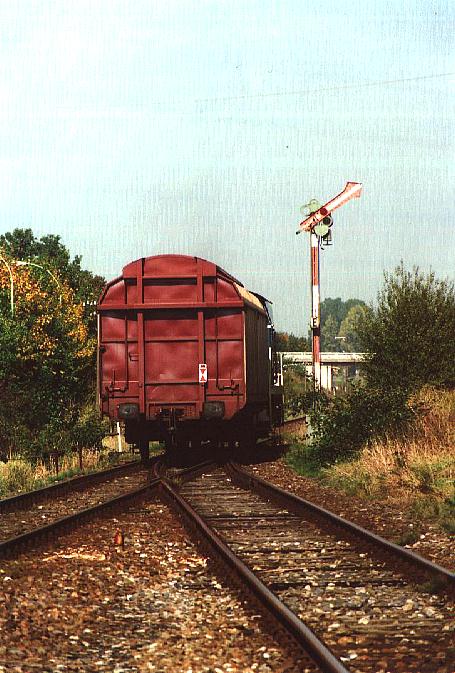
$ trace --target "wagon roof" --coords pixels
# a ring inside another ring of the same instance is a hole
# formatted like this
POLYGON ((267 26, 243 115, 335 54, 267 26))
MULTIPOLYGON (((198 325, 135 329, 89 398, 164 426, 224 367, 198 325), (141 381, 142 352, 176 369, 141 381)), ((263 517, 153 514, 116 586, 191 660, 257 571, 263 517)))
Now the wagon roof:
POLYGON ((201 257, 179 254, 162 254, 160 255, 153 255, 133 260, 123 267, 121 275, 107 282, 98 303, 102 303, 106 290, 113 285, 131 275, 136 276, 137 263, 142 260, 145 262, 147 260, 169 258, 170 270, 175 268, 189 260, 199 260, 214 268, 214 275, 220 275, 231 282, 235 285, 240 296, 251 304, 257 308, 264 310, 263 302, 268 301, 260 294, 247 290, 242 282, 226 271, 220 266, 201 257))

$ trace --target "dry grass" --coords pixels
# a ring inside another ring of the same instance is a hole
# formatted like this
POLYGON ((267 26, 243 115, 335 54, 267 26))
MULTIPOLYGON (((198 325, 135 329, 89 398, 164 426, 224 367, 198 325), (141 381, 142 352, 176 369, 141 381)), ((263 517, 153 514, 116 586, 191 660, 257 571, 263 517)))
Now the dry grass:
POLYGON ((353 494, 389 500, 407 506, 420 518, 440 519, 446 528, 453 529, 455 525, 455 391, 439 391, 424 389, 413 401, 418 403, 421 409, 415 428, 411 434, 400 439, 394 438, 369 443, 355 461, 337 464, 324 470, 324 480, 331 485, 343 488, 353 494))
MULTIPOLYGON (((47 465, 43 462, 33 465, 22 459, 14 459, 4 464, 0 462, 0 497, 4 497, 18 493, 39 488, 54 481, 72 477, 77 474, 81 474, 79 467, 79 457, 77 453, 71 453, 59 458, 59 472, 56 476, 55 467, 47 465)), ((90 450, 83 450, 83 474, 108 467, 110 463, 110 454, 106 451, 101 452, 90 450)), ((121 458, 131 459, 131 453, 118 454, 121 458)))

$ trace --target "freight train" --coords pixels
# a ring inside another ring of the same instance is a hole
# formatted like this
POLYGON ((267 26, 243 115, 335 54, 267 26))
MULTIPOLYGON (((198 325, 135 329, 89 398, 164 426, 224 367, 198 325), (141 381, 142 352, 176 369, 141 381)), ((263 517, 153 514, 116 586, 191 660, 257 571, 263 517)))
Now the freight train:
POLYGON ((279 382, 270 302, 260 295, 247 290, 241 283, 217 265, 202 258, 182 255, 159 255, 139 259, 126 265, 121 276, 106 284, 98 303, 98 392, 101 411, 113 421, 124 421, 126 441, 138 445, 143 461, 148 458, 150 440, 164 442, 167 448, 185 450, 203 443, 224 444, 250 444, 270 434, 273 428, 283 423, 283 392, 279 382))

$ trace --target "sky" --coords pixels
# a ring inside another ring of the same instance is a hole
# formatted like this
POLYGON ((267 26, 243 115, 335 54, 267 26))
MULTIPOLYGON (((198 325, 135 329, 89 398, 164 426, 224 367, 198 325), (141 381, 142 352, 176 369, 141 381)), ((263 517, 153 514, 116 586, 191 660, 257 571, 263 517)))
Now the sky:
POLYGON ((167 253, 195 254, 217 263, 253 290, 273 301, 276 328, 306 335, 310 317, 309 235, 295 236, 301 218, 300 207, 314 197, 324 204, 352 181, 363 183, 363 195, 334 212, 333 246, 321 252, 321 296, 374 300, 383 282, 383 274, 401 263, 453 280, 455 265, 455 230, 453 224, 454 146, 453 133, 455 68, 453 46, 455 7, 452 2, 399 0, 350 2, 287 0, 0 0, 0 234, 18 227, 31 228, 36 236, 57 233, 73 255, 82 255, 82 266, 109 279, 119 275, 123 266, 139 257, 167 253))

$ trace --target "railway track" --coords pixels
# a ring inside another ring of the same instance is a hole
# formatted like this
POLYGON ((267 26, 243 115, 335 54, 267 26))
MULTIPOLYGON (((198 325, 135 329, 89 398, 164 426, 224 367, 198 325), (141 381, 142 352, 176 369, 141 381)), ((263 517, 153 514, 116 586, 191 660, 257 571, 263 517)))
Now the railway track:
MULTIPOLYGON (((0 562, 0 629, 5 636, 0 643, 0 670, 6 673, 30 673, 33 669, 49 673, 56 670, 109 672, 116 671, 135 672, 150 670, 162 673, 171 670, 216 671, 241 673, 276 673, 312 673, 313 667, 305 666, 305 657, 288 653, 288 648, 270 640, 261 628, 262 619, 257 612, 244 607, 244 600, 217 580, 168 509, 160 503, 156 488, 160 483, 159 477, 151 477, 148 486, 126 495, 121 501, 106 503, 81 517, 80 512, 70 527, 54 531, 51 542, 41 545, 43 538, 35 539, 29 547, 12 549, 15 558, 0 562), (126 542, 124 548, 112 544, 115 529, 124 531, 126 542)), ((174 480, 185 480, 188 470, 170 470, 174 480)), ((199 473, 207 469, 206 464, 199 467, 199 473)))
POLYGON ((76 492, 106 481, 131 473, 141 468, 139 461, 131 461, 124 464, 103 470, 61 481, 45 487, 22 493, 12 496, 0 499, 0 514, 13 511, 17 511, 46 500, 76 492))
POLYGON ((229 464, 224 469, 208 462, 185 470, 167 470, 158 460, 154 465, 147 484, 116 497, 0 544, 0 556, 16 555, 25 549, 114 509, 123 509, 137 500, 151 496, 151 491, 178 512, 189 530, 196 535, 209 556, 241 587, 268 616, 272 631, 293 639, 312 659, 318 670, 340 673, 386 672, 452 673, 454 660, 450 630, 454 624, 453 604, 447 594, 453 592, 455 577, 450 572, 337 517, 248 474, 237 465, 229 464), (416 581, 438 585, 442 593, 424 593, 415 586, 416 581))
POLYGON ((136 462, 59 483, 57 489, 53 486, 19 495, 1 502, 6 504, 4 512, 0 507, 0 558, 14 556, 46 539, 56 538, 82 523, 91 519, 110 509, 121 507, 133 499, 147 493, 150 487, 149 480, 149 468, 136 462))
MULTIPOLYGON (((166 482, 162 487, 163 496, 169 504, 180 512, 191 531, 196 531, 212 554, 216 552, 237 582, 241 581, 262 605, 312 657, 321 670, 340 673, 344 671, 415 671, 421 673, 451 673, 455 661, 452 647, 453 605, 446 596, 424 593, 416 588, 414 580, 430 582, 452 593, 455 581, 452 573, 335 516, 252 477, 232 464, 227 471, 213 469, 196 480, 188 481, 178 491, 166 482), (243 489, 260 489, 261 496, 243 489), (234 485, 233 478, 243 487, 234 485)), ((192 478, 189 472, 178 479, 192 478)))

